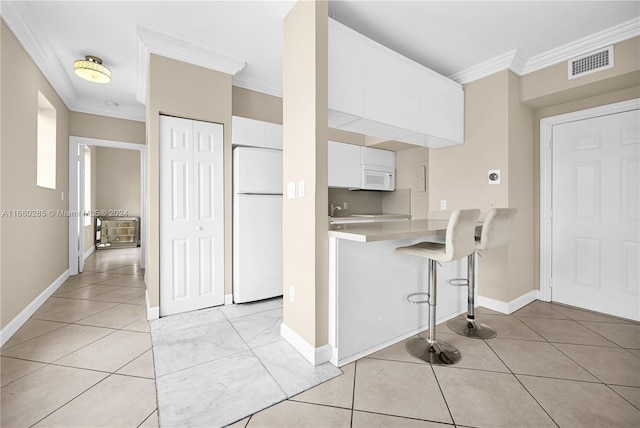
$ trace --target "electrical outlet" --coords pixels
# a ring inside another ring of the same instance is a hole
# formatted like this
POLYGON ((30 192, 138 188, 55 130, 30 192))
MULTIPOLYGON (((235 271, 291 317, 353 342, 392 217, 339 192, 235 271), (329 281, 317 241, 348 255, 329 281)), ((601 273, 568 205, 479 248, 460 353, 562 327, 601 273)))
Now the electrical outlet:
POLYGON ((292 286, 290 286, 289 300, 293 302, 295 301, 295 288, 292 286))
POLYGON ((496 200, 494 199, 490 199, 488 203, 488 208, 491 209, 495 208, 496 206, 496 200))
POLYGON ((343 209, 346 210, 348 209, 348 204, 349 203, 345 202, 343 204, 343 209))
POLYGON ((304 197, 305 189, 305 183, 304 181, 300 181, 298 184, 298 196, 300 197, 304 197))
POLYGON ((445 200, 441 200, 440 203, 440 209, 445 210, 447 209, 447 201, 445 200))

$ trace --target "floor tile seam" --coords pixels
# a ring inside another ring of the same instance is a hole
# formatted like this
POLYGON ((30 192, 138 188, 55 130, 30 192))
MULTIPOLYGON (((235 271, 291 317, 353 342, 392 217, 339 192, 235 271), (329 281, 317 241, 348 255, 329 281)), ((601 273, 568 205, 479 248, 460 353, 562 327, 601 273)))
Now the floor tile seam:
MULTIPOLYGON (((92 341, 92 342, 88 343, 57 359, 52 361, 40 361, 34 360, 32 361, 48 364, 52 363, 71 354, 71 353, 75 352, 100 340, 116 332, 117 330, 105 327, 87 326, 88 327, 99 328, 101 329, 112 330, 111 332, 92 341)), ((6 350, 14 348, 14 347, 28 342, 37 338, 34 338, 11 347, 6 350)), ((42 337, 49 333, 57 331, 65 327, 60 327, 62 328, 57 329, 39 336, 37 337, 42 337)), ((73 323, 67 325, 78 325, 73 323)), ((0 353, 1 356, 9 356, 7 355, 3 355, 0 353)))
POLYGON ((353 377, 352 394, 351 399, 352 419, 353 417, 353 409, 355 406, 355 401, 356 389, 357 381, 358 361, 360 360, 356 360, 355 362, 354 360, 354 373, 353 377))
MULTIPOLYGON (((42 318, 51 312, 58 309, 53 309, 52 311, 48 311, 40 315, 37 319, 34 313, 34 319, 45 321, 58 322, 66 322, 72 324, 76 324, 77 322, 101 313, 105 311, 113 308, 120 305, 115 303, 114 305, 94 313, 90 315, 83 316, 70 322, 66 321, 52 320, 53 319, 42 318)), ((90 300, 84 299, 69 299, 67 300, 86 301, 90 300)), ((112 302, 100 302, 103 303, 114 303, 112 302)))
MULTIPOLYGON (((557 346, 556 345, 555 343, 551 343, 552 346, 568 358, 573 362, 584 370, 600 382, 600 383, 605 384, 605 382, 597 376, 590 370, 589 370, 557 346)), ((577 345, 580 346, 589 346, 587 345, 577 345)), ((617 349, 615 348, 610 348, 613 349, 617 349)))
POLYGON ((435 371, 433 364, 429 364, 432 374, 436 382, 436 384, 447 409, 449 415, 451 420, 451 422, 454 426, 456 424, 455 419, 452 412, 439 380, 435 371))
MULTIPOLYGON (((617 386, 630 387, 626 385, 605 384, 604 384, 606 387, 618 396, 627 402, 639 411, 640 411, 640 406, 637 405, 633 403, 619 393, 613 388, 610 386, 617 386)), ((635 388, 639 390, 640 390, 640 387, 632 387, 630 388, 635 388)))
POLYGON ((584 325, 582 322, 576 321, 577 322, 585 328, 589 329, 588 330, 610 342, 622 348, 624 348, 623 346, 618 343, 613 340, 615 339, 611 339, 594 330, 587 325, 584 325))
POLYGON ((527 393, 549 418, 558 428, 560 428, 560 425, 555 420, 549 412, 536 398, 533 394, 524 384, 518 376, 519 375, 513 374, 513 376, 515 379, 527 393))
MULTIPOLYGON (((575 310, 584 311, 595 315, 599 315, 608 317, 620 321, 592 321, 595 322, 606 322, 604 323, 613 322, 625 323, 627 324, 636 322, 636 321, 603 313, 573 306, 560 304, 561 303, 550 302, 551 305, 557 305, 564 308, 575 309, 575 310)), ((570 316, 568 316, 572 319, 578 321, 578 319, 570 316)), ((591 321, 589 320, 579 320, 582 321, 591 321)), ((557 312, 560 312, 555 309, 557 312)))
POLYGON ((264 363, 260 358, 255 352, 253 348, 251 348, 230 320, 228 321, 232 328, 248 348, 249 350, 266 372, 271 378, 283 393, 285 397, 285 399, 289 399, 290 397, 286 392, 283 387, 275 378, 271 372, 268 369, 264 363))
MULTIPOLYGON (((44 363, 35 361, 27 360, 22 360, 25 361, 32 362, 41 364, 41 367, 39 367, 32 371, 24 374, 13 380, 0 388, 1 389, 3 389, 7 387, 17 381, 22 379, 27 376, 39 371, 51 364, 47 363, 44 363)), ((1 415, 0 417, 0 423, 1 421, 1 415)), ((11 357, 6 357, 9 358, 13 358, 11 357)))
MULTIPOLYGON (((523 325, 527 328, 532 332, 538 336, 544 340, 542 341, 548 341, 543 335, 539 333, 523 321, 516 316, 515 318, 523 325)), ((531 317, 531 318, 536 319, 541 319, 536 317, 531 317)))
MULTIPOLYGON (((158 411, 158 410, 157 406, 156 409, 155 409, 140 422, 136 427, 138 428, 148 420, 153 414, 153 413, 158 411)), ((156 407, 157 405, 157 393, 156 395, 156 407)))
POLYGON ((296 397, 304 392, 303 390, 303 392, 296 394, 296 395, 286 399, 286 401, 290 401, 293 402, 306 404, 318 406, 330 408, 342 410, 353 410, 353 408, 351 407, 345 407, 323 403, 319 403, 300 399, 296 399, 296 397))
POLYGON ((64 407, 69 404, 77 398, 79 397, 107 379, 108 379, 109 375, 105 376, 105 377, 94 384, 85 389, 81 392, 76 395, 40 419, 30 426, 32 427, 43 421, 45 419, 64 407))
MULTIPOLYGON (((150 331, 146 331, 142 332, 143 331, 133 330, 127 330, 127 326, 128 327, 138 322, 143 319, 149 324, 148 320, 143 316, 143 318, 138 319, 122 327, 117 329, 117 330, 122 331, 128 331, 133 332, 144 333, 149 334, 150 338, 150 340, 152 340, 150 331)), ((149 325, 149 330, 150 330, 150 326, 149 325)))
MULTIPOLYGON (((79 325, 79 321, 81 321, 96 315, 100 314, 104 312, 115 308, 119 306, 121 306, 125 303, 117 303, 110 307, 90 315, 83 317, 78 320, 74 321, 74 323, 78 323, 79 325)), ((103 302, 106 303, 115 303, 113 302, 103 302)), ((85 324, 80 324, 83 325, 85 324)))
MULTIPOLYGON (((74 323, 69 323, 57 321, 54 322, 60 323, 65 325, 58 327, 54 329, 28 339, 10 346, 5 348, 4 346, 0 348, 0 353, 3 351, 10 349, 18 345, 22 344, 40 337, 65 327, 69 325, 72 325, 74 323)), ((52 322, 54 321, 49 321, 52 322)))
MULTIPOLYGON (((160 333, 154 332, 150 322, 150 334, 152 335, 152 339, 155 337, 159 337, 168 335, 173 334, 187 330, 191 330, 202 327, 209 326, 221 323, 228 322, 228 320, 221 320, 212 322, 194 325, 190 325, 187 327, 182 328, 167 332, 160 333)), ((135 306, 140 306, 139 304, 135 306)))
POLYGON ((48 362, 48 364, 53 364, 66 357, 99 341, 107 337, 112 335, 118 331, 115 329, 105 327, 87 326, 90 327, 99 328, 109 330, 111 330, 111 332, 92 341, 76 349, 52 361, 48 362))
POLYGON ((569 342, 556 341, 552 341, 548 340, 547 342, 551 344, 566 345, 586 346, 595 348, 614 349, 626 349, 612 342, 611 343, 615 346, 599 345, 581 343, 569 342))
POLYGON ((377 415, 388 416, 396 418, 407 419, 422 422, 431 422, 451 426, 456 426, 454 422, 446 422, 440 421, 433 419, 424 419, 408 416, 403 416, 395 414, 386 413, 367 410, 358 409, 354 408, 352 412, 357 412, 373 414, 377 415))
POLYGON ((204 362, 200 362, 192 366, 181 368, 181 369, 159 375, 158 376, 158 372, 155 361, 155 350, 154 353, 154 371, 156 375, 156 381, 167 376, 174 375, 178 373, 198 367, 207 364, 218 361, 222 359, 231 357, 239 354, 244 352, 251 351, 251 349, 243 349, 243 350, 226 355, 210 360, 204 362))
MULTIPOLYGON (((129 364, 130 364, 138 358, 139 358, 147 352, 152 349, 152 345, 150 345, 150 347, 142 352, 138 355, 131 359, 131 360, 124 364, 113 372, 113 373, 117 373, 117 372, 125 367, 129 364)), ((154 375, 155 373, 155 365, 154 367, 154 375)), ((154 378, 155 380, 155 375, 154 378)))
POLYGON ((247 314, 238 316, 237 317, 229 318, 221 309, 221 311, 225 317, 226 317, 229 322, 243 318, 244 318, 261 314, 265 312, 278 310, 282 311, 284 309, 280 307, 281 308, 273 308, 261 310, 260 311, 247 314))

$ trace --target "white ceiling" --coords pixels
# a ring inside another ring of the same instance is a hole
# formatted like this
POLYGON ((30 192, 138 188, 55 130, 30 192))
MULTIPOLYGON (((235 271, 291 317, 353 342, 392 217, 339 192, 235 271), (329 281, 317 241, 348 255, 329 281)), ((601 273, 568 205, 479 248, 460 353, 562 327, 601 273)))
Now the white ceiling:
MULTIPOLYGON (((234 76, 234 85, 279 95, 282 89, 283 19, 295 2, 291 1, 59 1, 1 1, 0 6, 5 21, 71 110, 139 120, 144 120, 144 107, 136 98, 139 82, 139 46, 138 27, 168 36, 212 57, 217 53, 246 62, 245 67, 234 76), (92 84, 73 75, 73 61, 86 55, 100 56, 113 73, 113 81, 106 85, 92 84), (118 103, 117 107, 107 106, 106 101, 118 103)), ((600 46, 593 45, 640 35, 640 1, 403 1, 329 0, 329 15, 338 21, 427 67, 461 82, 472 80, 500 68, 509 68, 523 74, 551 61, 563 60, 600 46)))

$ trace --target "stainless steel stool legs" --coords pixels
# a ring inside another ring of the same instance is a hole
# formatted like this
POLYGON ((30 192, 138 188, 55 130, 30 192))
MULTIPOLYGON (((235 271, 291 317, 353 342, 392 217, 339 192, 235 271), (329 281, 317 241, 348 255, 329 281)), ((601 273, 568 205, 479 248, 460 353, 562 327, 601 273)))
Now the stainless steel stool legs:
POLYGON ((457 349, 448 343, 440 341, 436 339, 436 273, 436 261, 429 258, 429 275, 428 279, 429 299, 429 336, 426 340, 420 337, 411 339, 406 342, 406 350, 413 356, 426 362, 437 365, 446 365, 455 364, 461 360, 461 354, 457 349))
POLYGON ((468 337, 486 339, 495 337, 497 334, 495 330, 485 324, 475 320, 475 252, 467 256, 468 266, 468 310, 466 319, 457 319, 451 320, 446 324, 450 329, 459 334, 468 337))

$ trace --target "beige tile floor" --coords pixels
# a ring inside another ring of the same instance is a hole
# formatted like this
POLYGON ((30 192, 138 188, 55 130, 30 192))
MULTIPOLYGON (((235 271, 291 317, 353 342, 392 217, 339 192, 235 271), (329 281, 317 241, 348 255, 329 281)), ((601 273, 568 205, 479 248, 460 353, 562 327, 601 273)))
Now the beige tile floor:
POLYGON ((560 305, 537 301, 508 316, 479 307, 478 318, 498 329, 498 337, 486 340, 471 339, 455 334, 444 325, 439 327, 437 336, 459 348, 462 354, 462 362, 453 366, 432 366, 407 355, 402 342, 342 367, 345 374, 235 423, 233 427, 459 427, 640 427, 640 324, 560 305))
POLYGON ((139 249, 120 249, 94 252, 87 260, 83 274, 69 278, 0 350, 0 376, 1 382, 0 427, 99 427, 158 427, 155 377, 150 332, 145 311, 143 273, 138 264, 139 249))
MULTIPOLYGON (((254 414, 232 425, 236 427, 452 427, 640 427, 640 324, 560 305, 537 301, 508 316, 479 307, 478 318, 498 329, 498 337, 486 340, 474 340, 454 334, 442 324, 437 335, 460 349, 463 360, 455 366, 433 367, 409 356, 401 342, 343 367, 344 374, 254 414)), ((53 426, 76 427, 158 427, 154 365, 148 324, 144 316, 144 288, 135 250, 100 251, 89 259, 84 274, 69 279, 5 345, 0 352, 1 406, 0 427, 53 426)))

